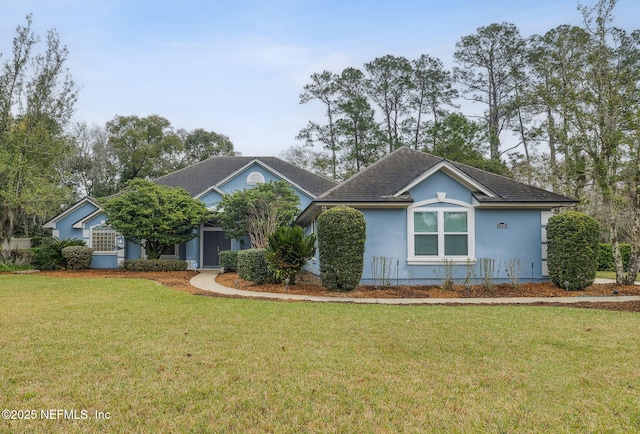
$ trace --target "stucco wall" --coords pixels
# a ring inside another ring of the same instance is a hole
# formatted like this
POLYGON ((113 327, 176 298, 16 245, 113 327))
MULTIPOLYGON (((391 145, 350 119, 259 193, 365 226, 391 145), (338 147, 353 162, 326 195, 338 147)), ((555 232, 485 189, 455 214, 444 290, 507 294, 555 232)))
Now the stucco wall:
POLYGON ((74 229, 73 226, 78 221, 96 211, 98 208, 90 202, 85 202, 56 222, 53 228, 52 227, 53 236, 60 239, 70 238, 75 239, 83 239, 83 234, 82 229, 74 229))
MULTIPOLYGON (((253 172, 258 172, 263 175, 266 183, 273 181, 274 182, 283 180, 281 178, 276 176, 258 164, 255 164, 250 166, 243 171, 238 173, 237 175, 220 186, 227 194, 236 191, 254 187, 255 186, 247 185, 247 177, 253 172)), ((300 199, 300 210, 304 209, 312 202, 311 198, 301 191, 293 186, 291 186, 300 199)))
MULTIPOLYGON (((537 281, 546 279, 543 268, 541 209, 479 209, 473 207, 473 197, 470 189, 445 173, 438 172, 410 189, 414 202, 408 207, 445 208, 469 209, 471 213, 469 233, 475 241, 473 254, 469 261, 461 260, 454 264, 444 265, 437 259, 427 264, 421 263, 417 265, 408 261, 409 247, 408 218, 410 214, 409 208, 395 209, 360 209, 365 216, 367 227, 362 284, 369 284, 440 284, 451 272, 456 281, 460 284, 467 280, 478 283, 484 279, 488 264, 493 268, 492 280, 497 283, 508 282, 510 273, 524 281, 537 281)), ((306 270, 319 274, 319 264, 310 264, 306 270)))
POLYGON ((530 280, 542 280, 541 225, 540 210, 522 209, 524 210, 476 210, 476 258, 493 258, 498 272, 498 278, 508 280, 507 269, 515 270, 520 269, 520 278, 530 280))

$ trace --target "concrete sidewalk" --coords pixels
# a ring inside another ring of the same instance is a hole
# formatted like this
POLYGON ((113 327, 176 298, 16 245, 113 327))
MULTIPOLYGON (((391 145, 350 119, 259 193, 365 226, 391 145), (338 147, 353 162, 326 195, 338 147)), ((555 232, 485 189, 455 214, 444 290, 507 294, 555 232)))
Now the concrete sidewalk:
POLYGON ((231 295, 255 298, 323 302, 336 302, 370 304, 390 304, 401 305, 424 304, 527 304, 543 302, 548 303, 606 302, 640 301, 640 296, 584 296, 562 297, 522 297, 500 298, 414 298, 400 299, 366 298, 330 297, 274 293, 265 293, 252 291, 240 290, 220 285, 214 280, 219 270, 200 270, 199 274, 193 277, 190 282, 192 286, 203 290, 225 295, 231 295))

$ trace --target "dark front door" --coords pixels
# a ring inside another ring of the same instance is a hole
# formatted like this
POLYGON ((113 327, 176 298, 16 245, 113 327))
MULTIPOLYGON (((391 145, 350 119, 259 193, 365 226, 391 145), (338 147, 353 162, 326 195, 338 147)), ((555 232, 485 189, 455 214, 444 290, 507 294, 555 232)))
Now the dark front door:
POLYGON ((203 238, 203 250, 202 267, 215 267, 219 266, 219 257, 218 252, 231 249, 231 240, 225 237, 225 232, 221 231, 208 231, 204 230, 202 234, 203 238))

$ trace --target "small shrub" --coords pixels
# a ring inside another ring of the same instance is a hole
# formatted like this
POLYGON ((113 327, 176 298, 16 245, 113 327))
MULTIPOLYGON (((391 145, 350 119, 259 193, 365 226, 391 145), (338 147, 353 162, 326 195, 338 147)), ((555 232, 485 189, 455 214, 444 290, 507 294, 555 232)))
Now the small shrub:
POLYGON ((366 237, 366 227, 364 215, 356 209, 344 206, 339 206, 323 212, 318 218, 317 226, 318 246, 320 265, 320 273, 322 285, 332 290, 339 291, 348 291, 356 288, 362 277, 364 257, 364 249, 366 237))
POLYGON ((441 267, 433 269, 433 271, 442 281, 441 288, 446 291, 453 291, 455 282, 454 279, 454 275, 456 274, 456 270, 455 261, 448 259, 444 259, 441 267), (444 273, 440 276, 440 272, 444 273))
POLYGON ((394 274, 397 276, 397 262, 394 258, 373 256, 371 263, 372 276, 374 280, 374 287, 383 287, 391 285, 391 279, 394 274))
POLYGON ((238 268, 238 251, 230 250, 226 250, 228 251, 223 251, 219 252, 219 261, 221 266, 225 272, 236 272, 238 268))
POLYGON ((33 261, 34 259, 34 253, 29 249, 26 250, 22 249, 14 249, 12 250, 4 250, 0 251, 0 263, 9 264, 28 267, 33 261))
POLYGON ((0 272, 13 272, 22 270, 26 270, 31 268, 30 264, 33 259, 33 252, 26 250, 15 249, 13 250, 6 250, 0 251, 0 272))
POLYGON ((496 270, 495 259, 491 258, 480 258, 478 262, 479 262, 479 273, 482 280, 481 286, 488 292, 494 292, 496 285, 495 281, 496 275, 496 270))
POLYGON ((74 270, 79 270, 88 269, 92 261, 93 257, 93 249, 89 247, 83 246, 70 246, 62 249, 61 252, 66 261, 67 269, 74 270))
POLYGON ((135 260, 125 260, 123 263, 123 269, 127 271, 143 272, 154 271, 166 272, 175 271, 187 271, 187 261, 176 259, 137 259, 135 260))
POLYGON ((510 259, 506 264, 507 268, 506 269, 506 273, 512 286, 516 289, 518 289, 520 285, 520 277, 524 268, 526 261, 519 259, 510 259))
POLYGON ((581 213, 571 211, 550 218, 547 226, 548 252, 547 259, 550 280, 562 289, 568 281, 568 290, 581 290, 592 284, 595 278, 598 265, 599 243, 599 226, 597 221, 591 217, 581 213))
POLYGON ((265 257, 266 249, 247 249, 238 252, 238 262, 237 271, 239 277, 245 280, 251 281, 257 284, 261 284, 273 281, 273 277, 268 268, 265 257))
POLYGON ((39 247, 32 248, 31 251, 33 252, 34 258, 32 264, 33 267, 39 270, 46 270, 67 269, 67 264, 62 252, 63 248, 73 246, 85 246, 86 244, 83 240, 66 238, 67 239, 43 238, 40 243, 39 247))
POLYGON ((288 279, 290 284, 295 284, 295 278, 298 273, 315 252, 315 235, 306 235, 301 226, 281 226, 274 233, 268 236, 268 245, 266 249, 265 256, 269 270, 277 281, 282 281, 288 279))

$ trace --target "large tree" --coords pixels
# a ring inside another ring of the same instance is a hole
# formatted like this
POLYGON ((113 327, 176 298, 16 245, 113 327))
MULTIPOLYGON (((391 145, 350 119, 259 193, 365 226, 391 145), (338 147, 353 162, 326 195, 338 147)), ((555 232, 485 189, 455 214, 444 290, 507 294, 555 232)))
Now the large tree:
POLYGON ((175 154, 181 152, 183 148, 182 142, 172 129, 171 124, 167 119, 157 115, 152 115, 142 118, 135 115, 129 116, 117 116, 106 124, 106 128, 109 134, 109 139, 118 161, 119 171, 119 187, 124 186, 128 180, 139 178, 151 178, 163 175, 172 171, 175 154))
POLYGON ((431 129, 431 134, 434 138, 433 146, 428 151, 433 154, 457 162, 499 174, 507 174, 506 166, 502 162, 486 158, 486 129, 481 125, 472 121, 458 113, 453 113, 439 120, 431 129))
POLYGON ((241 242, 248 237, 253 248, 265 248, 268 244, 268 236, 274 233, 278 227, 292 224, 299 212, 300 199, 285 181, 272 182, 259 184, 252 188, 236 191, 230 194, 223 196, 217 213, 215 217, 225 231, 225 235, 229 238, 235 239, 241 242))
POLYGON ((68 183, 74 186, 78 195, 83 198, 87 196, 98 198, 108 196, 117 192, 118 186, 118 162, 113 147, 109 141, 105 128, 95 125, 90 127, 85 123, 76 123, 72 128, 69 137, 74 147, 74 152, 68 162, 70 177, 68 183))
POLYGON ((117 231, 128 240, 143 246, 149 259, 158 259, 162 252, 173 245, 191 240, 197 236, 197 229, 202 222, 207 220, 211 215, 203 203, 192 198, 184 189, 159 185, 147 180, 135 179, 129 181, 125 189, 118 194, 104 200, 102 205, 107 217, 107 224, 117 231))
POLYGON ((456 79, 463 87, 462 91, 465 98, 486 105, 485 120, 488 130, 491 159, 498 160, 502 154, 500 137, 501 133, 507 129, 514 115, 516 96, 516 85, 524 65, 526 44, 515 25, 508 23, 494 24, 479 28, 476 34, 465 36, 457 43, 454 58, 459 66, 454 69, 456 79))
POLYGON ((403 144, 401 123, 408 114, 410 109, 409 97, 412 86, 412 65, 406 58, 387 55, 365 64, 365 69, 368 74, 367 92, 372 101, 379 107, 383 120, 383 128, 385 132, 385 139, 388 144, 389 153, 403 144))
POLYGON ((175 169, 186 167, 215 156, 236 156, 240 154, 235 151, 233 143, 228 136, 212 131, 208 131, 202 128, 198 128, 191 131, 180 130, 178 135, 183 137, 183 150, 174 168, 175 169))
POLYGON ((548 151, 548 173, 546 186, 556 192, 582 199, 588 179, 586 175, 584 154, 581 149, 579 136, 574 133, 573 120, 574 107, 580 106, 578 96, 584 83, 584 66, 587 62, 593 43, 591 35, 583 28, 576 26, 562 25, 551 30, 541 36, 535 35, 531 38, 528 59, 530 67, 529 84, 531 99, 535 102, 529 107, 539 123, 533 127, 539 141, 543 143, 548 151))
POLYGON ((411 74, 412 85, 408 96, 408 100, 412 113, 404 122, 403 126, 407 133, 406 145, 418 149, 428 143, 433 144, 436 137, 431 134, 425 134, 433 125, 438 123, 447 113, 447 107, 455 107, 454 101, 458 96, 458 91, 453 86, 452 74, 444 68, 443 64, 439 59, 423 54, 421 57, 411 62, 412 69, 411 74))
MULTIPOLYGON (((592 176, 602 202, 616 266, 616 279, 619 283, 632 284, 640 267, 640 239, 636 236, 632 237, 632 247, 628 270, 623 269, 622 255, 619 247, 620 225, 624 215, 623 210, 631 206, 632 220, 640 225, 640 209, 636 206, 637 178, 637 123, 633 121, 640 110, 640 36, 637 31, 632 35, 611 25, 616 0, 600 0, 592 7, 581 7, 587 31, 592 35, 594 43, 584 68, 584 86, 578 96, 579 103, 571 105, 572 118, 583 145, 581 150, 587 155, 592 165, 592 176)), ((633 230, 640 231, 637 225, 633 230)))
POLYGON ((338 140, 336 129, 336 122, 338 115, 338 82, 339 76, 326 70, 321 73, 315 73, 311 75, 311 83, 304 86, 304 91, 300 96, 300 103, 303 104, 316 100, 322 103, 324 107, 324 114, 327 124, 320 124, 310 121, 306 127, 301 130, 296 138, 304 141, 307 145, 312 147, 314 143, 318 142, 330 153, 331 171, 333 179, 338 178, 338 154, 340 150, 338 140))
POLYGON ((44 52, 36 52, 40 40, 31 29, 32 17, 28 14, 25 26, 18 26, 13 40, 12 53, 0 67, 0 234, 2 239, 8 239, 12 236, 17 218, 44 220, 57 212, 59 206, 70 198, 70 189, 61 184, 61 170, 71 149, 64 134, 64 129, 70 119, 77 96, 77 89, 66 67, 68 52, 66 47, 61 44, 58 34, 53 30, 48 31, 44 52))
POLYGON ((347 176, 357 172, 378 160, 384 153, 384 136, 375 118, 375 112, 367 98, 367 89, 368 83, 363 72, 356 68, 347 68, 341 73, 338 83, 339 91, 338 106, 341 117, 336 121, 336 127, 343 154, 347 176))

